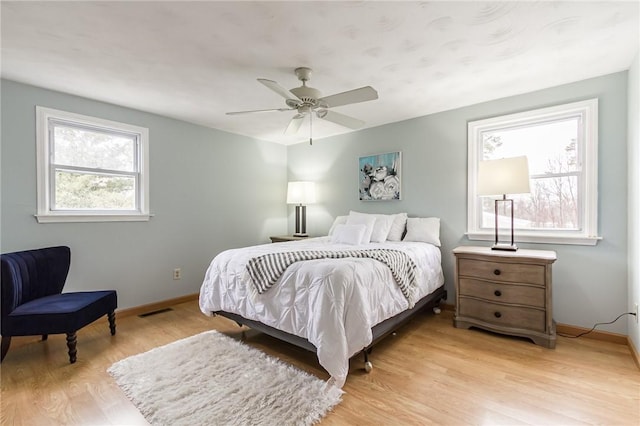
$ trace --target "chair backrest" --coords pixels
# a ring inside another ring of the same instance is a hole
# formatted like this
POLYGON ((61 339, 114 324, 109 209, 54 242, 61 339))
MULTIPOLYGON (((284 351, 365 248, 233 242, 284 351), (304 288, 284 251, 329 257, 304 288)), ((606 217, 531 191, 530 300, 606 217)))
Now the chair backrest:
POLYGON ((70 265, 70 248, 65 246, 52 247, 9 253, 0 255, 1 271, 1 315, 3 319, 17 307, 27 302, 38 298, 61 293, 66 281, 70 265))

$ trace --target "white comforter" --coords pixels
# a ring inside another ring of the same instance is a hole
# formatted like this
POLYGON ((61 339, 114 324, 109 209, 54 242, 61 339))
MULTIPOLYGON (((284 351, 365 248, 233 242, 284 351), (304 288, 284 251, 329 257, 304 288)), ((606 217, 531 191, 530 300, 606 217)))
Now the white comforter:
POLYGON ((331 243, 328 236, 297 241, 261 245, 224 251, 214 258, 207 271, 200 293, 200 307, 203 313, 210 315, 216 311, 231 312, 306 339, 316 347, 319 362, 331 375, 330 383, 342 388, 348 375, 349 358, 372 342, 371 327, 407 309, 409 305, 392 276, 388 267, 379 261, 367 258, 325 259, 297 262, 290 266, 271 289, 261 295, 257 293, 245 266, 251 258, 276 251, 283 252, 298 250, 343 250, 385 248, 405 251, 418 266, 416 301, 444 284, 440 250, 431 244, 418 242, 396 242, 374 243, 358 246, 331 243))

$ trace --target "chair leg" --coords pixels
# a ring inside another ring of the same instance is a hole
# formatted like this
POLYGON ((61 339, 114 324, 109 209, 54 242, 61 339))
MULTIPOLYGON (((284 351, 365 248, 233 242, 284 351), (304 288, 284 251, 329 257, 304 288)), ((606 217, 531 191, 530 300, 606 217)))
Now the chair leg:
POLYGON ((2 336, 1 341, 1 355, 0 362, 4 359, 9 349, 11 341, 11 336, 2 336))
POLYGON ((48 338, 48 334, 43 334, 42 337, 41 341, 46 341, 48 338))
POLYGON ((76 355, 77 353, 76 346, 77 342, 76 333, 74 330, 74 332, 66 333, 67 335, 67 339, 66 337, 67 342, 69 358, 71 364, 75 363, 77 359, 76 355))
POLYGON ((115 314, 115 313, 116 312, 112 311, 108 313, 109 326, 110 328, 111 335, 115 335, 116 333, 115 314))

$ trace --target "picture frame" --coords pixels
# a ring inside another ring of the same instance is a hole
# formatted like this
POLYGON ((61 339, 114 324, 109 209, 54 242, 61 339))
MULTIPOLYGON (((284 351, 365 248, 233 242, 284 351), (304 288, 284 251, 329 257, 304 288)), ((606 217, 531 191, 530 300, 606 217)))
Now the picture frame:
POLYGON ((359 157, 358 164, 359 169, 358 174, 359 197, 360 201, 386 201, 401 200, 401 151, 384 153, 359 157))

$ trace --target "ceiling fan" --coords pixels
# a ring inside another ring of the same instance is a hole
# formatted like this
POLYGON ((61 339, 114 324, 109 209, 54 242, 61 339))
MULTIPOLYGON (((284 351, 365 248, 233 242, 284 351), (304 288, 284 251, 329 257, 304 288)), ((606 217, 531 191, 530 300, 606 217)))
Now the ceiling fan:
MULTIPOLYGON (((312 69, 305 67, 295 68, 295 74, 302 83, 302 86, 288 90, 284 88, 276 82, 271 80, 258 78, 259 82, 283 97, 288 108, 279 108, 232 112, 227 112, 226 115, 232 115, 278 111, 297 111, 286 128, 284 134, 289 135, 297 133, 306 116, 310 116, 310 129, 313 121, 313 114, 317 117, 351 129, 361 128, 366 122, 331 110, 330 108, 378 99, 378 94, 376 90, 369 86, 364 87, 323 97, 320 91, 306 85, 312 75, 312 69)), ((312 136, 309 141, 312 145, 312 136)))

